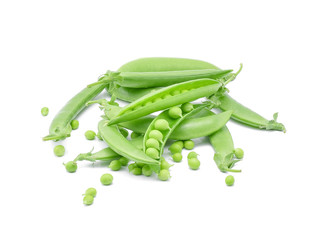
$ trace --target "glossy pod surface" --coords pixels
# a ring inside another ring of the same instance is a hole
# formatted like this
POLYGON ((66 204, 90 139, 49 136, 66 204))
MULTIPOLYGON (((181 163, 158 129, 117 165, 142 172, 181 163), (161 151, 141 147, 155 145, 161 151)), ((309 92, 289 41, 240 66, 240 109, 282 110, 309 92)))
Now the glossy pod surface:
POLYGON ((131 120, 147 115, 154 112, 166 109, 170 107, 174 106, 195 100, 203 97, 208 96, 216 92, 223 85, 219 82, 211 79, 198 79, 169 86, 148 94, 126 106, 113 118, 110 120, 109 124, 114 124, 131 120))

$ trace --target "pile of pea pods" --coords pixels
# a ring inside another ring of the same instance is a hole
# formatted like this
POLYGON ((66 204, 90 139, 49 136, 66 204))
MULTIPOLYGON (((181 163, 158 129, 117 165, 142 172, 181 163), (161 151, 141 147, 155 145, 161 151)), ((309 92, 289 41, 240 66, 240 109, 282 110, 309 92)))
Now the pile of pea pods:
MULTIPOLYGON (((227 84, 235 79, 242 69, 242 63, 239 71, 223 70, 210 63, 198 60, 181 58, 142 58, 126 63, 116 71, 108 71, 95 82, 87 86, 70 100, 59 112, 54 118, 50 126, 49 134, 42 139, 57 141, 70 137, 72 130, 78 129, 77 115, 91 104, 98 104, 104 113, 98 124, 98 133, 87 131, 84 136, 90 140, 97 138, 104 141, 108 147, 98 152, 91 152, 79 154, 75 159, 64 164, 67 172, 76 172, 79 161, 107 161, 110 168, 115 171, 120 170, 122 166, 128 166, 129 171, 135 175, 149 176, 156 174, 158 178, 163 181, 169 180, 170 176, 169 169, 172 165, 167 162, 162 156, 168 139, 175 140, 168 149, 174 162, 180 162, 182 158, 182 148, 191 150, 195 147, 192 139, 208 136, 215 152, 213 159, 221 172, 241 172, 233 166, 243 158, 244 153, 242 149, 234 148, 233 139, 225 124, 231 119, 250 127, 265 130, 285 131, 284 125, 277 122, 277 112, 273 116, 273 120, 268 120, 233 99, 228 93, 227 84), (108 91, 108 99, 92 100, 104 90, 108 91), (122 108, 116 101, 118 99, 127 102, 122 108), (191 103, 199 99, 206 99, 200 103, 191 103), (220 109, 218 114, 211 110, 220 109), (129 131, 133 132, 128 139, 129 131)), ((187 155, 189 168, 196 171, 200 165, 197 152, 192 151, 187 155)), ((53 150, 57 156, 63 156, 65 151, 63 146, 59 145, 53 150)), ((111 184, 113 178, 107 175, 100 178, 107 181, 100 181, 105 185, 111 184)), ((225 180, 227 186, 234 185, 234 176, 228 175, 225 180)), ((88 193, 84 204, 89 204, 91 197, 88 193)), ((48 109, 43 107, 41 115, 47 115, 48 109)))

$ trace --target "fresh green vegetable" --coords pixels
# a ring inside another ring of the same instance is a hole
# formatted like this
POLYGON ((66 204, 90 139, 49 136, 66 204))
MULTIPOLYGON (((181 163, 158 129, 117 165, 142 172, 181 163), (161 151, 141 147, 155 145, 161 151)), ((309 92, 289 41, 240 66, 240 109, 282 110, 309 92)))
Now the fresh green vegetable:
POLYGON ((147 148, 145 152, 146 154, 147 155, 152 158, 154 159, 158 159, 159 157, 159 151, 157 149, 153 148, 147 148))
POLYGON ((187 140, 185 141, 184 142, 184 148, 188 150, 192 150, 193 149, 195 144, 194 143, 192 140, 187 140))
POLYGON ((140 136, 140 134, 136 132, 132 132, 131 135, 131 139, 134 139, 140 136))
POLYGON ((196 158, 188 158, 188 163, 189 167, 193 170, 197 170, 200 166, 200 161, 196 158))
POLYGON ((161 162, 160 166, 161 170, 163 169, 167 169, 167 170, 172 166, 174 165, 169 164, 162 156, 161 158, 161 162))
POLYGON ((154 126, 155 129, 161 131, 169 130, 170 129, 168 121, 164 119, 159 119, 155 121, 154 126))
POLYGON ((109 165, 108 167, 112 169, 110 170, 116 171, 120 170, 122 165, 120 161, 118 160, 113 160, 109 165))
POLYGON ((242 159, 244 156, 244 151, 240 148, 236 148, 235 150, 234 148, 234 153, 236 158, 238 159, 242 159))
POLYGON ((83 199, 83 203, 86 205, 92 205, 93 204, 94 198, 92 195, 85 195, 83 199))
POLYGON ((175 152, 172 156, 173 161, 176 162, 181 162, 182 160, 182 154, 178 152, 176 154, 175 152))
POLYGON ((97 192, 95 188, 89 188, 85 191, 85 195, 91 195, 92 197, 96 197, 97 192))
POLYGON ((72 120, 70 124, 71 124, 72 130, 74 130, 78 129, 79 125, 79 121, 75 119, 73 120, 72 120))
POLYGON ((150 166, 148 165, 144 165, 142 168, 142 173, 143 175, 148 177, 152 175, 152 170, 150 166))
POLYGON ((234 180, 235 181, 233 176, 232 175, 228 175, 225 179, 225 182, 227 186, 231 186, 234 184, 234 180))
POLYGON ((188 159, 193 158, 197 158, 198 155, 200 155, 195 152, 193 151, 189 153, 187 157, 188 159))
POLYGON ((76 172, 77 168, 77 166, 76 162, 72 161, 68 161, 70 162, 64 163, 65 169, 66 167, 67 172, 72 173, 76 172))
POLYGON ((86 134, 84 134, 87 140, 94 140, 96 135, 96 133, 94 131, 90 130, 89 130, 84 133, 86 134))
POLYGON ((129 133, 126 129, 122 128, 119 128, 119 130, 124 137, 127 138, 129 134, 129 133))
POLYGON ((183 105, 182 103, 181 109, 183 113, 187 113, 193 110, 193 104, 189 103, 184 103, 183 105))
POLYGON ((169 147, 169 151, 173 154, 177 153, 181 153, 182 149, 181 145, 179 144, 174 143, 169 147))
POLYGON ((47 107, 43 107, 41 110, 41 114, 44 116, 47 116, 49 112, 49 109, 47 107))
POLYGON ((149 137, 153 139, 155 139, 161 142, 163 139, 163 134, 158 130, 151 130, 149 133, 149 137))
POLYGON ((180 108, 176 106, 175 107, 171 107, 168 112, 168 114, 171 118, 176 119, 182 117, 182 112, 181 108, 180 108))
POLYGON ((161 169, 158 175, 158 178, 162 181, 166 181, 171 177, 170 174, 169 170, 166 169, 162 169, 162 171, 161 169))
POLYGON ((129 161, 127 158, 123 157, 122 156, 119 160, 121 164, 121 166, 127 166, 129 161))
POLYGON ((138 167, 136 163, 131 163, 133 164, 129 164, 128 167, 129 172, 131 172, 134 168, 138 167))
POLYGON ((99 132, 98 132, 96 136, 97 136, 97 138, 101 141, 103 141, 103 139, 99 132))
POLYGON ((111 174, 107 173, 105 174, 103 174, 100 178, 100 182, 104 185, 108 185, 112 184, 113 178, 113 176, 111 174))
POLYGON ((142 168, 138 167, 136 167, 132 169, 131 172, 133 175, 142 175, 142 168))
POLYGON ((65 152, 65 147, 62 145, 58 145, 54 147, 54 151, 53 149, 55 155, 59 157, 60 157, 64 156, 65 152))
POLYGON ((160 149, 159 145, 159 141, 153 138, 150 138, 146 140, 145 144, 146 148, 151 148, 160 149))

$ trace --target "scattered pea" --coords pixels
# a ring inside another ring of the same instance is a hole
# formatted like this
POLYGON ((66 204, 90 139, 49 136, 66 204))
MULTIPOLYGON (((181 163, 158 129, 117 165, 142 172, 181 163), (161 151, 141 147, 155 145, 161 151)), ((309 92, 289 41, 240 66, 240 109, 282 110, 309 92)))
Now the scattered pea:
POLYGON ((158 140, 157 140, 153 138, 149 138, 146 142, 146 147, 150 148, 154 148, 159 149, 159 144, 158 140))
POLYGON ((73 120, 72 120, 70 124, 71 124, 72 130, 74 130, 78 129, 79 125, 79 121, 75 119, 73 120))
POLYGON ((152 158, 157 159, 159 158, 159 151, 157 149, 153 148, 147 148, 145 153, 147 153, 145 154, 152 158))
POLYGON ((153 138, 159 141, 162 141, 163 137, 163 135, 160 131, 156 130, 152 130, 151 132, 150 130, 149 137, 152 138, 153 138))
POLYGON ((53 152, 54 150, 54 154, 58 157, 60 157, 64 156, 65 152, 65 147, 62 145, 57 145, 56 147, 55 145, 53 152))
POLYGON ((152 175, 152 170, 150 166, 148 165, 146 165, 142 167, 142 173, 143 175, 148 177, 152 175))
POLYGON ((158 119, 154 124, 155 129, 162 131, 170 129, 169 128, 169 124, 167 120, 163 119, 158 119))
POLYGON ((127 165, 129 161, 130 160, 125 157, 121 157, 119 160, 121 164, 121 166, 127 166, 127 165))
POLYGON ((171 118, 176 119, 182 117, 182 112, 181 108, 180 108, 176 106, 175 107, 171 107, 168 112, 168 114, 171 118))
POLYGON ((234 151, 235 157, 238 159, 242 159, 244 156, 244 151, 240 148, 236 148, 234 151))
POLYGON ((73 161, 70 161, 65 164, 64 165, 66 169, 69 173, 73 173, 76 172, 77 168, 77 163, 73 161))
POLYGON ((83 203, 86 205, 90 205, 93 204, 94 198, 92 195, 85 195, 83 199, 83 203))
POLYGON ((182 104, 181 108, 183 112, 183 113, 187 113, 192 111, 194 109, 193 104, 189 103, 186 103, 182 104))
POLYGON ((118 160, 113 160, 109 165, 108 167, 112 169, 110 170, 116 171, 120 170, 122 165, 120 161, 118 160))
POLYGON ((158 175, 158 178, 163 181, 167 181, 170 177, 170 173, 167 169, 164 169, 160 170, 160 171, 158 175))
POLYGON ((161 162, 160 167, 161 171, 163 169, 167 169, 167 170, 172 166, 174 166, 170 164, 163 158, 161 158, 161 162))
POLYGON ((47 116, 49 112, 49 109, 47 107, 43 107, 41 110, 41 114, 44 116, 47 116))
POLYGON ((142 168, 137 167, 135 168, 130 172, 134 175, 142 175, 142 168))
POLYGON ((105 174, 103 174, 100 178, 100 182, 104 185, 108 185, 112 184, 113 178, 113 176, 111 174, 107 173, 105 174))
POLYGON ((188 150, 192 150, 193 149, 195 144, 194 143, 192 140, 187 140, 185 141, 184 142, 184 148, 188 150))
POLYGON ((121 134, 126 138, 128 137, 129 133, 126 129, 122 128, 119 129, 121 134))
POLYGON ((97 192, 95 188, 89 188, 85 191, 85 195, 91 195, 92 197, 96 197, 97 192))
POLYGON ((174 144, 178 144, 182 149, 184 146, 184 145, 183 141, 179 140, 180 141, 175 141, 174 144))
POLYGON ((94 131, 90 130, 89 130, 85 132, 85 136, 87 140, 94 140, 95 139, 96 133, 94 131))
POLYGON ((188 160, 188 164, 191 169, 193 170, 197 170, 200 166, 200 161, 196 158, 189 158, 188 160))
POLYGON ((169 151, 173 154, 177 153, 181 153, 182 152, 182 148, 181 148, 180 144, 173 143, 169 148, 169 151))
POLYGON ((136 163, 137 167, 142 168, 144 168, 142 167, 146 165, 143 163, 136 163))
POLYGON ((195 152, 193 151, 189 153, 187 157, 188 159, 191 158, 197 158, 198 154, 195 152))
POLYGON ((131 139, 134 139, 140 136, 140 134, 135 132, 132 132, 131 135, 131 139))
POLYGON ((133 164, 129 164, 128 167, 129 172, 131 172, 135 167, 136 169, 137 165, 136 163, 131 163, 133 164))
POLYGON ((176 162, 181 162, 182 160, 182 154, 178 152, 176 154, 175 152, 172 156, 173 161, 176 162))
POLYGON ((227 186, 232 186, 233 185, 235 180, 233 176, 232 175, 228 175, 225 179, 225 182, 227 186))

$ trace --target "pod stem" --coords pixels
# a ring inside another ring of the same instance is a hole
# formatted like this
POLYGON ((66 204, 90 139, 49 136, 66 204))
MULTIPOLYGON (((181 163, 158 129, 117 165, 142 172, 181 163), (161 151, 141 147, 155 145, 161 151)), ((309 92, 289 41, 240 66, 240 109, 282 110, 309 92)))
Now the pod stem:
POLYGON ((273 114, 273 120, 270 120, 266 126, 265 128, 268 130, 275 130, 284 131, 282 132, 286 133, 286 129, 284 125, 281 123, 277 122, 278 114, 277 112, 273 114))
POLYGON ((52 140, 57 141, 62 140, 68 137, 70 137, 70 133, 68 133, 59 135, 50 134, 42 138, 44 140, 42 141, 47 141, 52 140))
POLYGON ((97 160, 95 160, 93 156, 92 158, 92 151, 94 150, 94 146, 88 153, 82 153, 77 156, 73 161, 74 162, 85 160, 92 161, 90 162, 94 162, 97 160))
POLYGON ((123 79, 120 75, 120 72, 110 71, 108 70, 105 74, 99 77, 98 81, 88 85, 87 87, 89 88, 94 86, 97 85, 105 84, 106 85, 116 81, 121 81, 123 79))
POLYGON ((235 73, 231 73, 233 74, 228 75, 228 79, 224 82, 224 85, 226 85, 230 82, 234 80, 235 80, 235 79, 241 71, 243 67, 243 65, 244 64, 240 63, 240 67, 238 71, 235 73))

